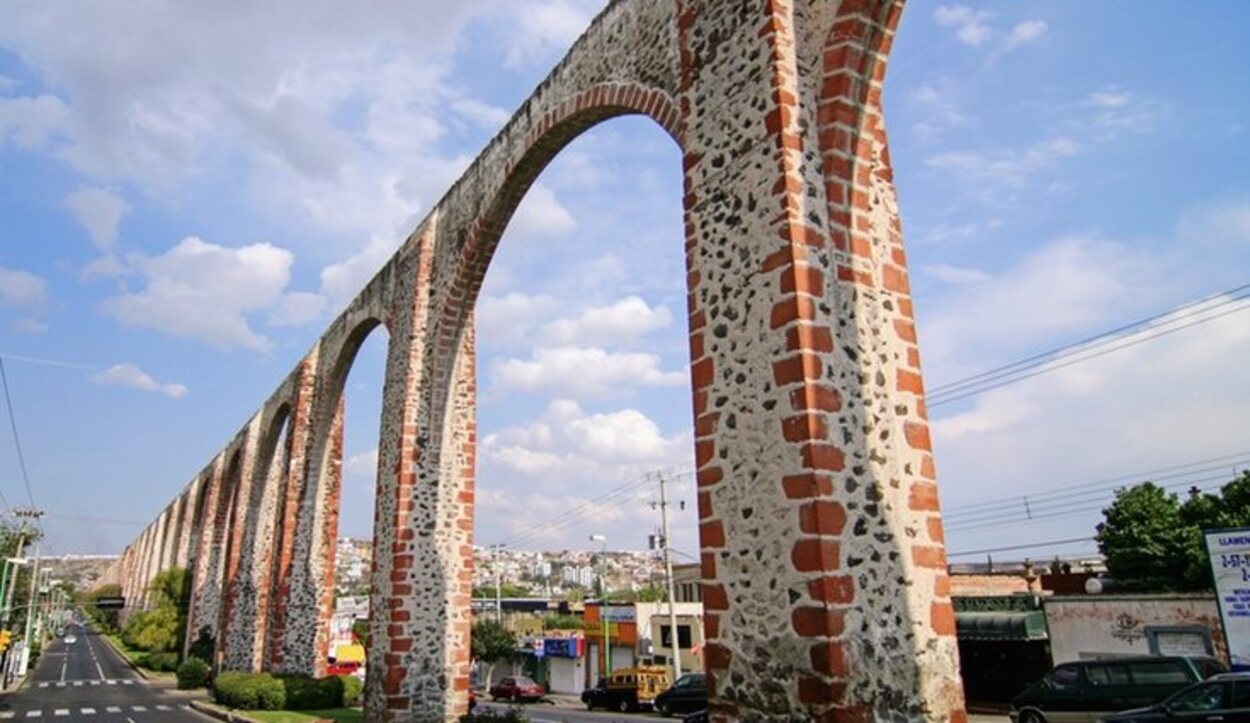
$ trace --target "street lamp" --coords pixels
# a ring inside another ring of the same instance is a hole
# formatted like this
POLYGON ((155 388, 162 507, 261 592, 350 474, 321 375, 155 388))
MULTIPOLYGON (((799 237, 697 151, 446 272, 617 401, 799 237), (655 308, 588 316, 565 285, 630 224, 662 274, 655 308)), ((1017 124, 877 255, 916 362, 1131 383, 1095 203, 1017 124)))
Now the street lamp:
POLYGON ((603 678, 611 674, 611 656, 609 636, 609 627, 607 615, 607 594, 605 568, 606 564, 606 546, 607 536, 603 534, 590 534, 589 541, 601 543, 601 553, 599 557, 600 605, 600 614, 602 625, 602 642, 604 666, 600 673, 603 678))

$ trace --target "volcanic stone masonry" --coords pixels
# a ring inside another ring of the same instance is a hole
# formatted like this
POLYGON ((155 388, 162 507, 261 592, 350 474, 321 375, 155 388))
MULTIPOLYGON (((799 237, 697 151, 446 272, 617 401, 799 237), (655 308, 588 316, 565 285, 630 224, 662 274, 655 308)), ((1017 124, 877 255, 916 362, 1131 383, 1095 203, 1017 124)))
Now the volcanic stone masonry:
POLYGON ((325 665, 338 513, 344 380, 364 338, 379 325, 389 334, 377 482, 366 715, 372 721, 452 721, 467 708, 475 446, 474 306, 489 262, 513 211, 539 173, 564 146, 590 127, 618 115, 645 114, 667 132, 682 151, 693 415, 711 714, 714 721, 964 721, 940 514, 913 313, 881 103, 882 83, 903 0, 617 0, 609 5, 464 174, 241 430, 125 552, 111 575, 140 604, 147 584, 164 567, 182 565, 194 572, 188 643, 204 628, 215 638, 221 669, 321 672, 325 665))

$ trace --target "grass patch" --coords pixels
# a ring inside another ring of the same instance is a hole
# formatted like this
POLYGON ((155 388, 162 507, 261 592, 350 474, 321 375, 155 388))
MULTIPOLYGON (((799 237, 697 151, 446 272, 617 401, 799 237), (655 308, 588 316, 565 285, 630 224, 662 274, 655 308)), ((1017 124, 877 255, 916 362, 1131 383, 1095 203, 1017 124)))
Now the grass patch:
POLYGON ((249 711, 245 714, 250 718, 268 723, 305 723, 313 721, 329 719, 338 723, 363 723, 364 719, 362 709, 356 708, 339 708, 334 709, 303 711, 249 711))
POLYGON ((137 665, 141 657, 146 655, 148 651, 130 648, 124 643, 119 635, 111 633, 104 635, 117 651, 133 665, 137 665))

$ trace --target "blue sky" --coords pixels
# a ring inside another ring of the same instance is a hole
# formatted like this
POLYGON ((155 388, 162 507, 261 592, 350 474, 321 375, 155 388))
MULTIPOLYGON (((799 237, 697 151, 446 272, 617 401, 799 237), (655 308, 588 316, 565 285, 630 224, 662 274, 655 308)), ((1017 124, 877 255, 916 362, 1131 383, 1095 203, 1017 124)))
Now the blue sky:
MULTIPOLYGON (((319 1, 224 9, 155 1, 129 4, 0 1, 0 335, 35 503, 47 510, 48 546, 59 552, 117 552, 228 440, 571 44, 603 3, 562 0, 407 3, 343 17, 337 4, 319 1)), ((902 19, 887 83, 886 105, 929 388, 1245 283, 1250 259, 1250 6, 1240 2, 1021 2, 913 3, 902 19)), ((642 548, 654 524, 654 484, 639 484, 596 502, 652 470, 671 470, 675 497, 691 501, 691 459, 678 149, 654 124, 637 118, 609 121, 579 138, 547 169, 508 229, 479 304, 480 451, 478 541, 529 547, 583 547, 588 533, 606 531, 614 547, 642 548)), ((1234 313, 1176 334, 933 409, 938 468, 952 552, 1091 535, 1099 497, 1049 491, 1203 459, 1232 473, 1248 457, 1250 323, 1234 313), (1025 496, 1061 515, 1015 520, 1025 496), (989 514, 968 506, 999 501, 989 514)), ((371 335, 349 379, 343 533, 368 532, 385 332, 371 335)), ((11 437, 0 434, 0 490, 12 506, 28 503, 11 437)), ((694 512, 674 517, 678 547, 694 553, 694 512)), ((1223 469, 1167 481, 1216 484, 1223 469)), ((1068 555, 1093 549, 1080 543, 1053 548, 1068 555)))

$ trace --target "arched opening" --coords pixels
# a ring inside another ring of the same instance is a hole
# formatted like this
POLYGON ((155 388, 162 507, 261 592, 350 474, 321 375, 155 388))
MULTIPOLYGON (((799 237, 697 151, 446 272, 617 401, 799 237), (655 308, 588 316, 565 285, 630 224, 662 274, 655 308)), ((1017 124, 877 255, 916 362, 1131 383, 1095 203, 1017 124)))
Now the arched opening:
POLYGON ((489 211, 484 227, 507 227, 500 238, 482 245, 490 267, 475 299, 478 407, 472 611, 474 622, 497 619, 516 636, 550 648, 552 654, 522 656, 518 661, 474 661, 475 682, 486 686, 508 674, 526 674, 553 692, 577 695, 613 669, 653 663, 681 673, 702 671, 696 502, 693 471, 695 452, 689 371, 691 363, 683 237, 681 152, 654 120, 622 107, 603 107, 557 121, 489 211), (580 643, 560 643, 568 615, 584 605, 587 620, 608 622, 606 626, 588 625, 580 643), (672 608, 662 543, 661 481, 669 524, 667 546, 676 569, 672 608), (607 208, 593 200, 611 194, 617 201, 607 208), (531 612, 540 598, 556 607, 531 612))
POLYGON ((280 650, 275 650, 279 669, 291 672, 351 672, 363 664, 363 653, 356 643, 367 624, 357 620, 367 615, 372 569, 372 535, 377 483, 377 447, 380 435, 381 402, 389 342, 389 333, 373 333, 384 326, 375 317, 367 317, 332 338, 323 353, 328 354, 321 385, 311 410, 312 435, 309 442, 306 481, 299 497, 297 514, 284 514, 285 524, 295 523, 289 580, 280 650), (340 533, 352 541, 339 545, 340 533))

